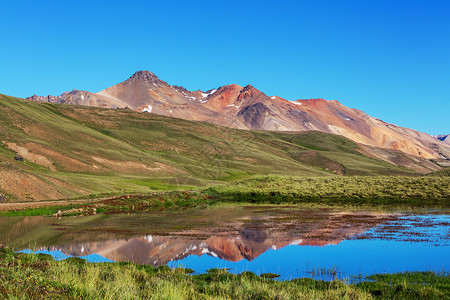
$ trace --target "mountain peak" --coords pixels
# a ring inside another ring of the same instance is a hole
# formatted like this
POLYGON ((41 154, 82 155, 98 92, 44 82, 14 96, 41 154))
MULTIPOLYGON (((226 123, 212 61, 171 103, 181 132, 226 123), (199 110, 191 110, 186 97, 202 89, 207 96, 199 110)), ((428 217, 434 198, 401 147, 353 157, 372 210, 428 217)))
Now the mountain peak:
POLYGON ((152 81, 159 81, 159 78, 153 73, 149 71, 145 70, 141 70, 134 73, 130 78, 131 79, 141 80, 152 81))
POLYGON ((262 92, 252 86, 253 85, 247 84, 242 90, 239 96, 239 99, 244 99, 258 97, 262 95, 265 96, 262 92))

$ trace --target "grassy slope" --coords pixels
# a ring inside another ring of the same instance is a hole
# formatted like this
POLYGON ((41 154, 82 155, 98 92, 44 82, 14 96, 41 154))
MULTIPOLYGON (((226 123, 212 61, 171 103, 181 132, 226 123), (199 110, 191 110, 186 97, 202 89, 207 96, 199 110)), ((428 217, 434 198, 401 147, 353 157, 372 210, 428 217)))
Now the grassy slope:
POLYGON ((4 178, 0 182, 0 193, 6 194, 8 201, 19 201, 52 198, 62 198, 101 193, 146 192, 153 190, 183 189, 207 185, 214 181, 224 181, 245 178, 258 174, 279 174, 301 176, 329 176, 334 174, 365 175, 383 174, 414 175, 413 171, 362 155, 358 150, 358 145, 340 136, 316 132, 296 134, 243 131, 200 122, 195 122, 121 109, 117 110, 30 102, 0 94, 0 172, 4 178), (26 158, 24 162, 14 161, 17 150, 26 158))

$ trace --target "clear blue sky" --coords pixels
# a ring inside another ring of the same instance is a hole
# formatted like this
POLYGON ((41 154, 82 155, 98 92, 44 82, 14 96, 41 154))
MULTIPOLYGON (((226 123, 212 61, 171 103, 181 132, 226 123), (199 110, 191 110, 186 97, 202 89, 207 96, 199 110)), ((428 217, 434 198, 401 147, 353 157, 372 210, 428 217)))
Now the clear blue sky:
POLYGON ((278 95, 287 99, 314 98, 336 99, 347 106, 360 109, 373 116, 395 124, 412 128, 432 134, 450 133, 450 1, 380 0, 236 1, 10 1, 0 1, 0 93, 21 97, 34 95, 57 95, 74 88, 96 92, 127 79, 136 70, 150 70, 169 83, 183 86, 191 90, 205 90, 230 83, 251 84, 269 95, 278 95))

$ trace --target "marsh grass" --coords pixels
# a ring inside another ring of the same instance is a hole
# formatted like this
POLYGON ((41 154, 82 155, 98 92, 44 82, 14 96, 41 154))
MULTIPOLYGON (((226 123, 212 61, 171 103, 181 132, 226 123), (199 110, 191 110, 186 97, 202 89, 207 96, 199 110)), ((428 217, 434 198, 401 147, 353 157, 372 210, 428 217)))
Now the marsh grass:
POLYGON ((244 272, 238 275, 228 273, 227 270, 214 269, 202 275, 190 275, 191 269, 174 269, 164 266, 158 268, 146 265, 138 265, 131 263, 89 263, 79 258, 70 258, 64 261, 55 261, 48 255, 15 253, 8 248, 0 247, 0 298, 15 299, 59 298, 68 299, 369 299, 373 297, 385 299, 410 299, 415 298, 440 299, 449 298, 450 279, 447 273, 422 272, 376 275, 369 277, 371 281, 354 284, 348 284, 340 280, 326 281, 303 278, 286 281, 278 281, 248 272, 244 272))
POLYGON ((306 270, 306 274, 307 273, 314 278, 331 279, 335 279, 339 277, 342 273, 340 269, 340 268, 333 266, 334 267, 329 267, 317 266, 319 267, 313 266, 307 266, 306 270))
POLYGON ((408 203, 422 205, 427 205, 441 203, 448 206, 450 198, 450 178, 446 177, 365 176, 343 177, 297 177, 272 175, 274 176, 260 176, 247 180, 235 182, 233 184, 213 186, 209 188, 210 192, 236 201, 251 202, 271 202, 275 203, 292 202, 309 202, 363 204, 363 203, 386 204, 395 204, 408 203))

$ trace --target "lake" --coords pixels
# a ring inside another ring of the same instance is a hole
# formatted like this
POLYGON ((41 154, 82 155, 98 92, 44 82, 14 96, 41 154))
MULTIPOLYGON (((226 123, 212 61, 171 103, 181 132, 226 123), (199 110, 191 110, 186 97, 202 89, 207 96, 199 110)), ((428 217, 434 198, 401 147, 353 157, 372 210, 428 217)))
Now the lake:
POLYGON ((450 214, 448 209, 355 209, 290 206, 219 206, 221 207, 189 209, 177 212, 164 212, 83 216, 57 218, 51 217, 0 217, 0 242, 11 246, 20 251, 50 253, 58 260, 73 256, 83 257, 92 262, 127 261, 158 266, 163 265, 193 269, 197 274, 212 268, 227 268, 233 273, 251 271, 257 274, 266 273, 279 274, 281 280, 305 277, 328 280, 336 278, 354 280, 373 273, 386 273, 409 271, 450 271, 450 214))

